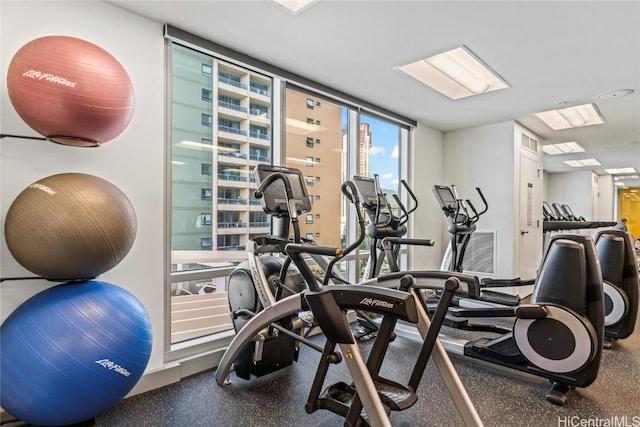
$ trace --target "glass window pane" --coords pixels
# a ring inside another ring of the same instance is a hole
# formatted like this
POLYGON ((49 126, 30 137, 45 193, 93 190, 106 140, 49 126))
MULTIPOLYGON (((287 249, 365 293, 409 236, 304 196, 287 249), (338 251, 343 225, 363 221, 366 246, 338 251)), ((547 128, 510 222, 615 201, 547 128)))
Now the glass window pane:
MULTIPOLYGON (((381 189, 387 197, 392 208, 398 215, 398 207, 393 195, 398 194, 400 165, 399 157, 400 137, 400 126, 361 113, 359 132, 359 158, 357 175, 368 177, 378 175, 381 189)), ((385 259, 381 272, 388 272, 388 266, 385 259)), ((364 271, 365 263, 361 260, 361 275, 364 271)), ((369 250, 369 245, 364 246, 369 250)), ((367 218, 367 224, 371 219, 367 218)))
POLYGON ((400 127, 394 124, 369 116, 362 114, 360 118, 359 140, 360 158, 358 166, 358 175, 372 177, 376 173, 379 177, 381 186, 392 200, 392 194, 397 193, 399 186, 399 161, 400 127))
MULTIPOLYGON (((174 43, 172 48, 171 139, 172 205, 171 244, 172 274, 201 273, 203 269, 212 270, 209 279, 196 281, 177 279, 169 291, 172 298, 180 298, 195 300, 212 298, 211 294, 217 294, 217 301, 228 310, 226 298, 226 277, 234 265, 246 259, 244 252, 246 242, 251 236, 270 233, 270 219, 265 216, 258 201, 251 196, 256 186, 251 173, 258 163, 272 163, 272 79, 174 43)), ((201 320, 191 319, 186 311, 172 311, 171 344, 233 328, 227 314, 223 323, 213 325, 213 317, 192 311, 201 320)))
POLYGON ((307 94, 287 87, 286 92, 286 112, 285 165, 300 169, 305 177, 309 193, 322 202, 313 204, 313 214, 307 216, 306 221, 300 221, 301 235, 314 236, 319 244, 339 247, 343 245, 342 236, 345 223, 343 207, 344 199, 340 191, 341 184, 346 178, 346 148, 343 148, 343 134, 346 139, 346 108, 338 104, 326 100, 321 103, 315 102, 307 94), (323 144, 317 144, 321 139, 323 144), (321 214, 319 218, 314 215, 321 214))

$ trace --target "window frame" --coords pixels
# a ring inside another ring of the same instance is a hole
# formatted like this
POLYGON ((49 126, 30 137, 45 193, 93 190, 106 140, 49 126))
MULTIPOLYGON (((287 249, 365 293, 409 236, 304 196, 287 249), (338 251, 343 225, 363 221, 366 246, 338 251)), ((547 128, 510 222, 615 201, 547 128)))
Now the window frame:
MULTIPOLYGON (((272 98, 270 118, 272 123, 271 148, 271 157, 273 164, 282 164, 284 149, 278 142, 283 140, 282 135, 286 110, 282 99, 285 87, 293 87, 310 92, 319 97, 342 104, 352 111, 366 112, 370 114, 378 114, 410 130, 417 124, 415 121, 337 90, 322 85, 210 41, 188 33, 165 23, 164 30, 167 47, 167 74, 171 75, 172 60, 171 45, 176 44, 209 56, 215 60, 223 61, 237 67, 243 67, 251 71, 272 79, 271 94, 272 98)), ((170 284, 183 282, 193 277, 224 277, 229 275, 234 268, 228 267, 215 270, 186 272, 172 272, 170 267, 172 261, 170 252, 171 244, 171 191, 172 185, 171 176, 169 172, 166 176, 166 208, 167 214, 165 239, 168 253, 166 267, 166 290, 170 291, 170 284)), ((211 339, 178 346, 170 346, 169 327, 165 331, 165 362, 202 353, 221 346, 230 341, 233 332, 218 334, 211 339)), ((171 108, 172 98, 169 94, 167 98, 167 107, 169 111, 165 125, 167 129, 167 148, 171 149, 171 108)), ((165 315, 169 320, 170 312, 169 299, 166 301, 165 315)), ((213 141, 203 137, 200 142, 204 145, 213 145, 213 141)), ((211 70, 211 78, 219 74, 214 65, 211 70)), ((167 92, 172 94, 170 77, 167 81, 167 92)), ((167 162, 170 171, 171 156, 167 156, 167 162)), ((212 114, 210 126, 214 128, 214 118, 212 114)), ((316 106, 321 106, 321 101, 316 99, 316 106)), ((315 201, 321 198, 311 196, 315 201)), ((319 144, 321 140, 317 139, 314 143, 319 144)), ((244 256, 244 251, 236 254, 244 256)), ((213 174, 218 173, 214 169, 213 174)), ((211 193, 213 199, 213 187, 211 193)), ((168 319, 165 324, 169 324, 168 319)))

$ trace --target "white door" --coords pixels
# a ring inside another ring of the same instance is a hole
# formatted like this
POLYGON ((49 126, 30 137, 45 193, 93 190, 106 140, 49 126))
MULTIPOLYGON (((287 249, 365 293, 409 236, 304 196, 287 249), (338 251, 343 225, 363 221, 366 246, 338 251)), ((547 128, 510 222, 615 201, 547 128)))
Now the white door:
MULTIPOLYGON (((600 218, 599 213, 599 182, 598 175, 594 173, 592 176, 592 216, 588 219, 596 220, 600 218)), ((575 214, 578 215, 580 214, 575 214)))
POLYGON ((523 279, 535 279, 542 255, 542 226, 541 221, 542 203, 541 172, 538 168, 537 156, 522 149, 520 158, 519 201, 519 229, 517 235, 519 239, 519 256, 518 275, 523 279))

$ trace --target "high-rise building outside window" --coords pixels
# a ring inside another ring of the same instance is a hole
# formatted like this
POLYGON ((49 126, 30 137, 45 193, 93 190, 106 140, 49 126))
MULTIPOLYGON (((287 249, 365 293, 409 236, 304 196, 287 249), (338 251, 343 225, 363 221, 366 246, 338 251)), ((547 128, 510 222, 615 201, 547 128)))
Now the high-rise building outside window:
POLYGON ((340 188, 345 176, 342 169, 343 150, 342 145, 342 128, 347 125, 342 121, 344 106, 324 100, 321 105, 316 105, 313 112, 314 119, 307 117, 312 100, 306 94, 291 88, 287 88, 285 96, 286 114, 285 165, 300 169, 309 183, 316 177, 313 186, 313 194, 322 197, 322 203, 313 205, 313 214, 323 212, 322 221, 313 221, 314 215, 307 216, 306 223, 300 224, 301 234, 322 235, 319 244, 340 247, 345 221, 341 214, 343 199, 340 188), (323 144, 317 145, 308 143, 322 138, 323 144))
MULTIPOLYGON (((271 163, 272 159, 271 78, 173 43, 172 48, 171 105, 171 255, 172 273, 221 268, 226 274, 214 274, 208 278, 183 282, 172 279, 171 294, 178 296, 220 293, 220 300, 226 303, 226 277, 234 265, 246 258, 244 251, 245 245, 250 236, 270 233, 269 219, 264 217, 260 204, 253 201, 252 192, 257 188, 251 173, 258 163, 271 163)), ((192 326, 186 327, 186 322, 177 320, 177 316, 185 315, 173 312, 171 344, 232 328, 228 315, 194 321, 192 326)))
MULTIPOLYGON (((245 251, 248 240, 271 232, 271 219, 263 212, 260 201, 253 196, 256 185, 252 172, 259 163, 282 164, 300 169, 305 178, 313 211, 300 220, 301 235, 322 245, 338 247, 348 245, 355 236, 355 222, 350 208, 340 190, 342 183, 354 175, 371 176, 378 173, 383 190, 390 195, 398 191, 400 165, 399 148, 406 146, 409 127, 377 116, 362 113, 359 104, 326 94, 295 89, 295 80, 280 77, 273 69, 263 75, 253 64, 251 69, 218 58, 205 48, 200 51, 170 41, 169 111, 170 185, 168 204, 170 208, 170 273, 171 319, 170 350, 178 356, 184 348, 233 335, 226 294, 228 277, 237 264, 247 259, 245 251), (192 302, 220 311, 220 316, 195 315, 186 308, 192 302)), ((338 266, 352 280, 357 280, 358 264, 368 256, 364 247, 338 266)))

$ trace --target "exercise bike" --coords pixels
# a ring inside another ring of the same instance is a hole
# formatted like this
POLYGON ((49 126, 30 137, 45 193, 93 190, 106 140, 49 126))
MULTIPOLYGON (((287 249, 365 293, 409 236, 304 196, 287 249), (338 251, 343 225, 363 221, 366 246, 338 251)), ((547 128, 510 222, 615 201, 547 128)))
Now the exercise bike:
MULTIPOLYGON (((278 238, 264 241, 266 248, 261 248, 261 240, 248 245, 249 266, 258 299, 264 299, 264 308, 254 313, 249 313, 247 309, 238 309, 234 315, 248 315, 225 353, 216 371, 216 380, 219 385, 227 384, 230 373, 236 361, 244 358, 245 349, 265 340, 265 335, 282 333, 290 328, 282 328, 280 323, 295 324, 298 313, 311 309, 314 316, 313 324, 318 325, 327 338, 319 368, 305 409, 310 412, 320 409, 328 409, 345 417, 345 425, 355 425, 362 420, 364 408, 367 422, 374 426, 390 426, 388 415, 391 410, 403 410, 414 404, 417 398, 415 391, 430 355, 436 364, 453 399, 466 425, 482 425, 480 420, 443 348, 438 343, 437 336, 450 299, 458 283, 454 278, 448 284, 438 315, 430 321, 418 296, 412 289, 412 280, 408 275, 393 286, 404 290, 355 285, 329 285, 335 263, 349 251, 358 246, 364 237, 364 222, 359 214, 357 193, 348 182, 342 186, 343 193, 355 204, 360 226, 360 239, 345 250, 315 245, 311 242, 301 242, 296 231, 292 243, 278 238), (397 318, 416 324, 426 337, 419 358, 408 386, 378 377, 378 373, 397 318), (307 290, 276 298, 266 278, 262 253, 277 252, 286 254, 284 267, 290 259, 304 279, 307 290), (365 364, 346 317, 348 309, 372 311, 383 316, 381 327, 365 364), (353 381, 352 385, 344 383, 327 387, 324 394, 319 393, 329 364, 340 362, 344 358, 334 350, 336 345, 340 347, 353 381), (322 285, 311 270, 305 257, 309 254, 331 257, 322 285)), ((263 206, 266 212, 289 217, 295 230, 297 216, 308 207, 302 202, 307 199, 301 172, 290 168, 272 167, 269 174, 262 175, 268 167, 261 165, 254 172, 260 185, 255 197, 264 198, 263 206), (300 180, 292 185, 294 179, 300 180)), ((306 340, 293 333, 284 334, 307 345, 306 340)), ((265 347, 252 355, 265 356, 265 347)))

